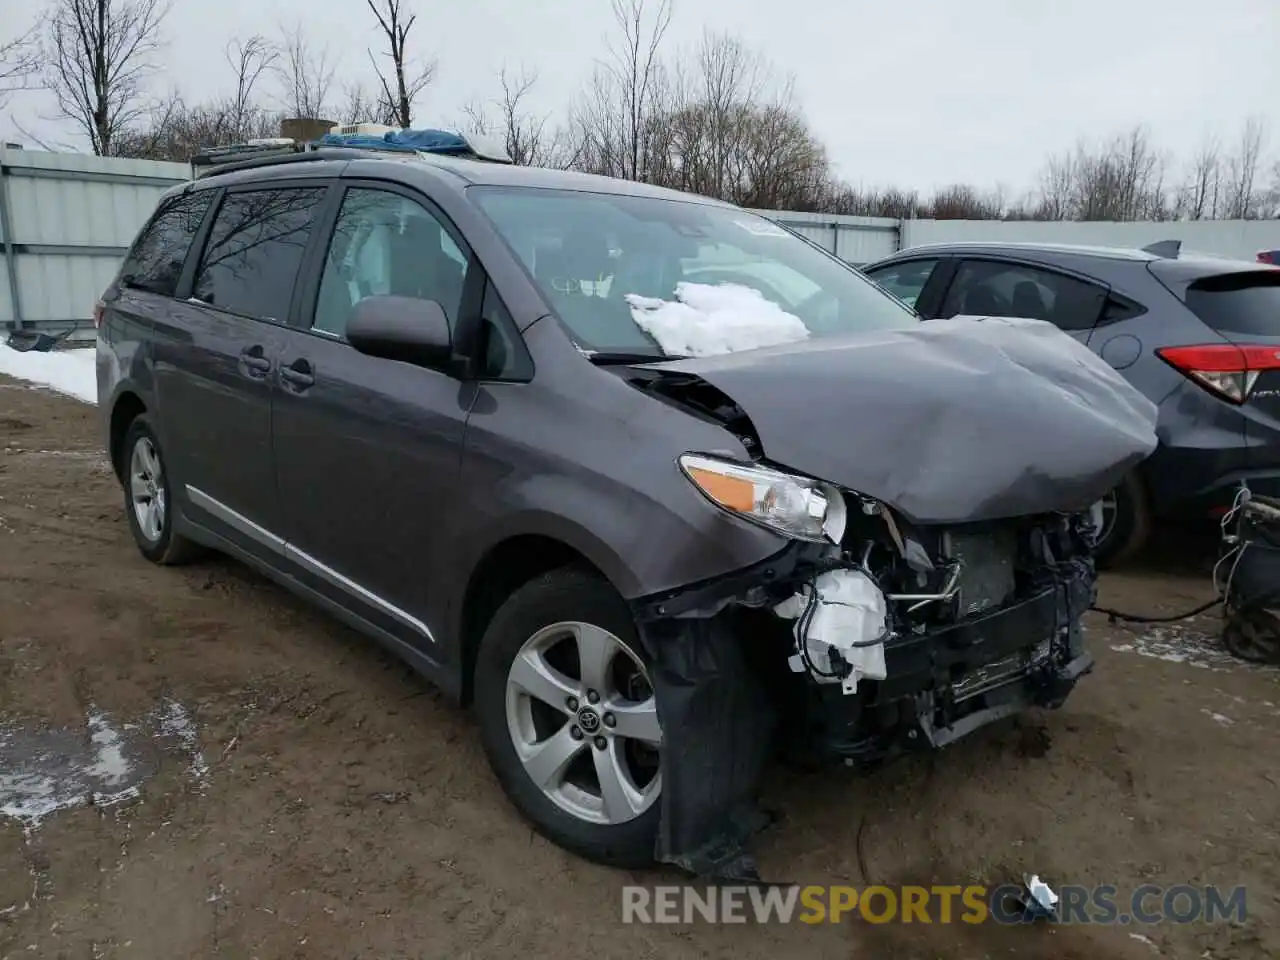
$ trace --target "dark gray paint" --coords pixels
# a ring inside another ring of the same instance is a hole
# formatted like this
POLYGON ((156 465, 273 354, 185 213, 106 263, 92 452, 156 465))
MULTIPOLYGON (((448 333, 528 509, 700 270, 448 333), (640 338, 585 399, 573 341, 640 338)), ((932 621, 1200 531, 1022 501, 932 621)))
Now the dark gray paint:
POLYGON ((760 436, 766 458, 889 503, 920 523, 954 523, 1087 508, 1155 449, 1155 406, 1097 357, 1052 325, 1037 320, 937 320, 915 328, 832 338, 714 358, 677 361, 660 367, 695 373, 724 391, 744 409, 760 436))
MULTIPOLYGON (((356 304, 348 320, 345 332, 346 341, 358 351, 368 356, 436 367, 446 364, 451 357, 453 343, 447 315, 439 302, 400 296, 385 295, 367 297, 356 304)), ((298 387, 305 387, 309 371, 293 369, 291 382, 298 387)), ((286 374, 293 368, 286 368, 281 372, 286 374)))

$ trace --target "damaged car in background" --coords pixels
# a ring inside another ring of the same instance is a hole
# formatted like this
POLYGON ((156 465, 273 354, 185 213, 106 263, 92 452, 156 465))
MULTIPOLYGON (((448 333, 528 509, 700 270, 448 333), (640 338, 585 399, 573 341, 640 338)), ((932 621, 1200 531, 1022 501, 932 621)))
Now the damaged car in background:
POLYGON ((171 563, 203 545, 240 557, 377 639, 476 712, 488 759, 514 805, 548 838, 586 857, 618 866, 664 861, 708 877, 755 877, 748 840, 766 822, 755 803, 766 765, 778 756, 861 765, 941 745, 1030 707, 1058 707, 1090 665, 1079 622, 1095 595, 1089 508, 1155 448, 1154 406, 1091 352, 1046 322, 999 319, 924 322, 850 267, 766 219, 718 202, 627 182, 450 157, 391 158, 336 148, 295 163, 245 164, 170 192, 157 216, 179 209, 157 239, 146 231, 101 305, 99 393, 135 539, 147 558, 171 563), (251 303, 252 261, 273 257, 271 314, 251 303), (220 448, 219 408, 249 437, 220 448), (228 259, 247 261, 236 276, 220 272, 228 259), (256 215, 236 219, 248 192, 256 215))

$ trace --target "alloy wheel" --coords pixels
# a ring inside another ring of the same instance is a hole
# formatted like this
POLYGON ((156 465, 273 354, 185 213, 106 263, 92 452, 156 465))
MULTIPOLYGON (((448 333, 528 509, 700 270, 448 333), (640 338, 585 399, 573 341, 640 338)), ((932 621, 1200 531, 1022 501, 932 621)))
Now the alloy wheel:
POLYGON ((1118 509, 1118 494, 1113 489, 1091 507, 1090 514, 1091 524, 1094 528, 1095 544, 1095 549, 1100 549, 1107 538, 1111 536, 1114 531, 1118 509))
POLYGON ((583 622, 560 622, 541 629, 524 643, 509 669, 506 687, 506 712, 509 735, 528 778, 558 807, 582 821, 612 826, 631 821, 649 809, 660 794, 659 752, 662 738, 652 686, 644 664, 626 644, 603 628, 583 622))
POLYGON ((143 436, 136 441, 131 454, 129 477, 130 496, 138 527, 144 537, 151 543, 159 542, 164 532, 166 517, 166 506, 162 464, 154 444, 149 437, 143 436))

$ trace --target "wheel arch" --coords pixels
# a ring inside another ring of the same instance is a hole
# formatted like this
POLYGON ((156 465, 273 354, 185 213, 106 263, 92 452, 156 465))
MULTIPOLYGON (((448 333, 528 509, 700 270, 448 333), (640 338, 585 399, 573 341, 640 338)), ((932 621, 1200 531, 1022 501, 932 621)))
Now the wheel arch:
POLYGON ((129 427, 138 416, 147 412, 147 407, 139 395, 132 391, 126 390, 119 394, 112 406, 109 424, 109 455, 113 469, 118 479, 123 479, 124 464, 123 459, 123 446, 129 427))
POLYGON ((617 589, 618 585, 612 582, 599 565, 577 547, 553 536, 540 533, 523 533, 508 537, 490 547, 475 566, 465 588, 460 614, 458 631, 461 672, 461 698, 464 705, 470 705, 473 696, 475 667, 481 640, 494 615, 505 600, 523 585, 546 573, 567 567, 573 567, 590 572, 617 589))

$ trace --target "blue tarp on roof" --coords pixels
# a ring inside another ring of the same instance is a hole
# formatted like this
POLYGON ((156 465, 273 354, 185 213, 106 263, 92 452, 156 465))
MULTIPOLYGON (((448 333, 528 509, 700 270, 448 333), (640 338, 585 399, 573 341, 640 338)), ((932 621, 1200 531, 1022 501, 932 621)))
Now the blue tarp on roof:
POLYGON ((348 135, 328 133, 315 142, 321 145, 357 147, 411 152, 417 151, 452 154, 468 154, 472 151, 466 140, 459 135, 445 131, 432 129, 415 130, 406 129, 389 132, 382 136, 354 134, 348 135))

